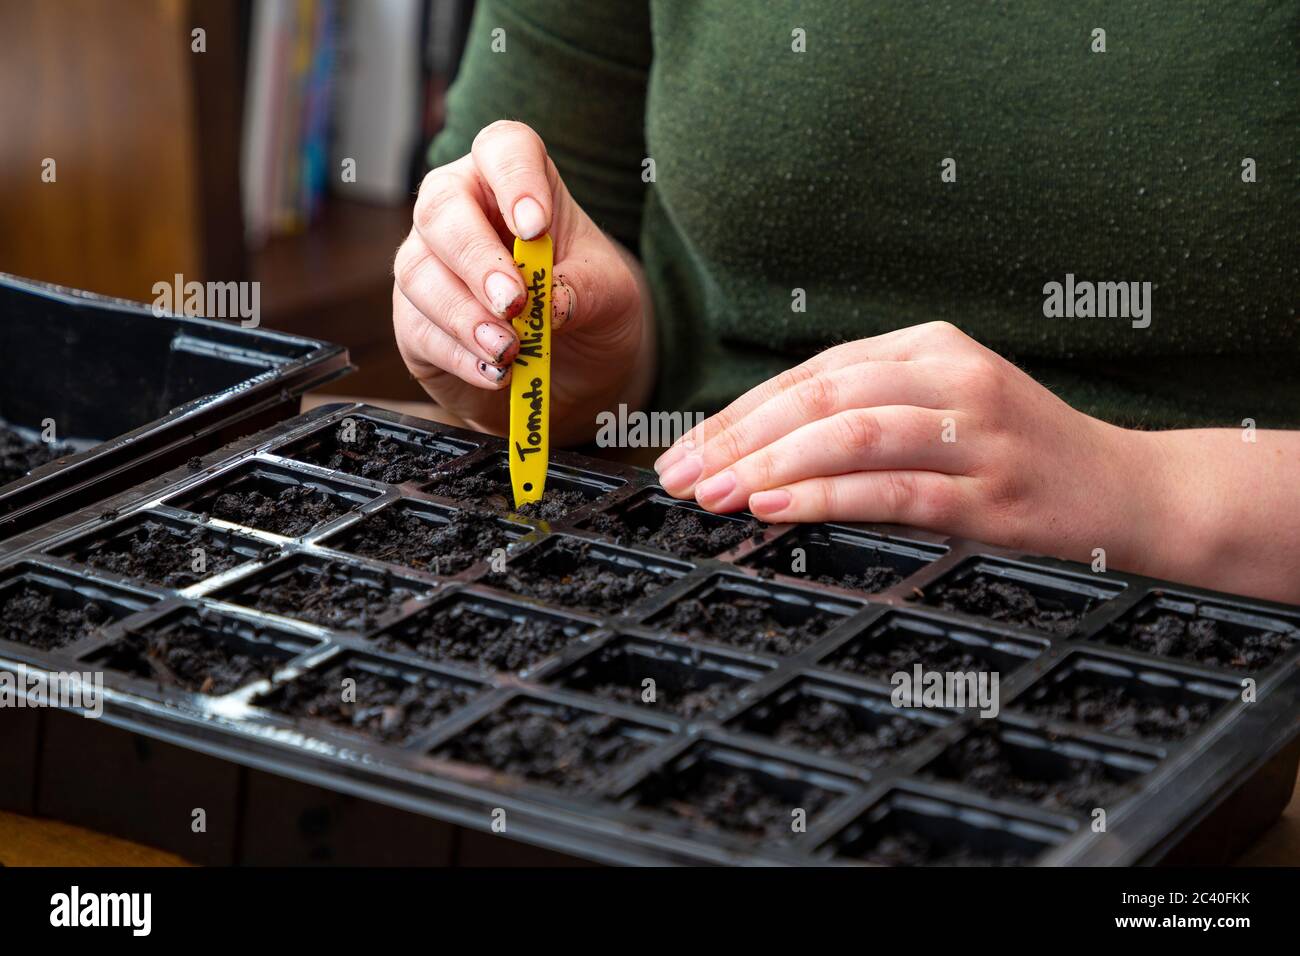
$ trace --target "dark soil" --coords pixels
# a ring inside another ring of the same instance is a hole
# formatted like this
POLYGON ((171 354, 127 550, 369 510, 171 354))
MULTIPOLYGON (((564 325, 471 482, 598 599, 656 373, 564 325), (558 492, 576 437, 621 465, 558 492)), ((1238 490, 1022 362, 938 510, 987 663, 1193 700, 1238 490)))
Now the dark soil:
POLYGON ((483 582, 560 607, 581 607, 617 614, 670 582, 670 577, 645 570, 602 563, 589 557, 590 546, 586 543, 564 539, 540 553, 534 552, 522 561, 507 565, 507 571, 486 575, 483 582))
POLYGON ((575 489, 560 487, 553 484, 546 488, 541 499, 524 505, 516 511, 508 469, 502 466, 495 466, 486 470, 435 477, 432 483, 425 488, 426 492, 455 500, 471 506, 486 507, 500 511, 514 512, 526 517, 549 522, 558 521, 571 512, 587 504, 592 498, 575 489))
POLYGON ((470 512, 454 512, 445 523, 432 521, 401 507, 388 507, 369 515, 347 532, 345 538, 333 547, 351 553, 440 575, 454 575, 479 561, 489 558, 494 549, 506 547, 512 540, 493 518, 470 512))
POLYGON ((852 642, 826 661, 826 665, 837 670, 886 680, 899 671, 910 671, 919 662, 925 670, 951 673, 999 670, 995 663, 962 644, 939 635, 927 635, 887 631, 880 634, 852 642))
POLYGON ((1070 758, 1066 764, 1032 768, 1016 758, 994 733, 978 732, 951 748, 944 756, 943 775, 999 799, 1013 799, 1035 803, 1047 808, 1089 812, 1097 807, 1110 808, 1129 788, 1113 769, 1101 762, 1070 758))
POLYGON ((935 585, 926 601, 949 610, 954 610, 996 621, 1029 627, 1060 636, 1071 635, 1085 612, 1045 606, 1029 589, 1009 581, 983 574, 976 574, 962 582, 935 585))
POLYGON ((48 589, 23 583, 0 596, 0 638, 44 650, 52 650, 67 646, 112 623, 115 618, 105 607, 95 602, 78 600, 74 607, 62 608, 48 589))
MULTIPOLYGON (((748 538, 759 538, 766 526, 755 519, 712 521, 691 509, 670 507, 664 509, 661 522, 656 528, 653 521, 640 521, 637 508, 625 513, 602 514, 591 517, 588 526, 620 544, 633 544, 663 551, 685 558, 714 556, 737 546, 748 538)), ((644 515, 649 519, 653 513, 644 515)))
POLYGON ((740 769, 707 766, 698 772, 678 774, 664 781, 665 789, 648 797, 644 804, 696 823, 756 838, 775 841, 788 838, 793 834, 794 810, 803 809, 808 820, 832 801, 832 794, 811 785, 794 800, 765 785, 762 777, 740 769))
POLYGON ((250 560, 247 556, 233 550, 209 528, 201 526, 182 530, 154 521, 145 521, 131 527, 125 534, 99 538, 78 550, 74 559, 97 569, 167 587, 181 589, 250 560), (207 569, 202 573, 193 571, 194 549, 203 549, 207 569))
POLYGON ((256 489, 234 489, 217 495, 207 512, 212 516, 224 520, 288 537, 297 537, 354 509, 355 505, 346 499, 326 494, 307 486, 287 485, 273 496, 256 489))
POLYGON ((521 621, 480 613, 463 603, 457 602, 430 612, 422 613, 377 638, 377 645, 387 650, 412 653, 434 660, 455 660, 474 664, 483 670, 515 672, 525 669, 557 653, 575 639, 563 626, 548 618, 526 618, 521 621))
POLYGON ((376 619, 393 610, 416 592, 397 584, 381 587, 353 579, 353 569, 329 562, 319 571, 305 567, 298 567, 285 574, 232 598, 237 603, 326 627, 363 631, 373 625, 376 619))
POLYGON ((341 422, 329 438, 318 444, 289 454, 295 459, 352 475, 393 484, 427 480, 438 470, 458 456, 435 448, 426 448, 413 443, 402 442, 381 434, 374 423, 361 419, 352 419, 355 429, 352 441, 344 441, 345 427, 341 422))
POLYGON ((1014 866, 1027 864, 1032 857, 1019 850, 1008 849, 1000 852, 963 845, 956 846, 932 840, 916 830, 905 826, 894 827, 866 851, 850 853, 851 857, 870 863, 889 866, 1014 866))
POLYGON ((1100 638, 1106 643, 1155 655, 1192 661, 1203 665, 1248 671, 1265 670, 1295 645, 1295 638, 1283 632, 1261 631, 1234 634, 1229 626, 1210 618, 1152 609, 1138 617, 1111 625, 1100 638))
POLYGON ((1079 675, 1063 684, 1043 689, 1017 704, 1033 714, 1052 719, 1070 721, 1120 736, 1175 740, 1188 736, 1208 720, 1219 704, 1203 699, 1175 703, 1135 697, 1132 690, 1123 686, 1104 684, 1079 675))
POLYGON ((343 663, 323 671, 309 671, 254 703, 289 716, 322 720, 386 742, 397 742, 426 729, 468 701, 473 693, 468 687, 455 685, 434 686, 376 673, 343 663), (355 680, 355 702, 343 701, 343 681, 348 678, 355 680))
POLYGON ((704 675, 692 674, 682 682, 669 688, 662 681, 656 685, 656 698, 654 702, 646 702, 643 697, 644 690, 639 682, 632 684, 609 681, 576 689, 600 698, 628 704, 666 711, 687 718, 693 718, 712 711, 734 694, 734 688, 724 681, 706 682, 704 675))
POLYGON ((157 681, 161 684, 207 695, 221 696, 255 680, 272 677, 282 658, 272 654, 253 654, 247 648, 236 650, 238 645, 188 622, 182 622, 154 633, 130 632, 94 659, 94 665, 157 681))
POLYGON ((926 734, 926 726, 900 717, 889 718, 872 727, 855 719, 849 708, 833 701, 803 696, 772 728, 758 731, 786 745, 845 760, 867 767, 875 767, 894 756, 896 752, 926 734))
POLYGON ((26 476, 30 471, 59 457, 73 452, 71 448, 60 443, 49 444, 39 441, 31 441, 21 436, 18 432, 0 423, 0 486, 26 476))
POLYGON ((864 568, 858 573, 848 572, 838 575, 824 574, 816 576, 814 580, 822 584, 868 593, 877 593, 895 585, 903 580, 903 576, 893 567, 886 565, 877 565, 864 568))
POLYGON ((773 614, 774 601, 738 594, 728 594, 709 599, 685 599, 673 605, 664 618, 655 622, 694 639, 713 641, 749 651, 782 656, 791 656, 799 653, 840 621, 839 617, 814 609, 806 619, 796 625, 786 624, 773 614))
POLYGON ((468 763, 486 766, 500 772, 574 791, 589 791, 604 777, 649 748, 649 742, 631 737, 622 732, 625 725, 615 718, 559 705, 550 706, 543 712, 534 707, 515 705, 484 718, 445 745, 437 755, 468 763))

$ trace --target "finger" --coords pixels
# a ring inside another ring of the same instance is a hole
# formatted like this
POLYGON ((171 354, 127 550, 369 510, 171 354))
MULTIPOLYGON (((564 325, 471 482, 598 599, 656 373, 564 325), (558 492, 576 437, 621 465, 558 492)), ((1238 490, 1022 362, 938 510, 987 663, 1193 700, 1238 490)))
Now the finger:
POLYGON ((552 214, 552 193, 549 162, 544 144, 539 135, 525 124, 503 120, 494 123, 480 131, 473 143, 471 153, 476 168, 494 197, 503 218, 513 234, 525 240, 533 239, 549 231, 552 214))
POLYGON ((564 260, 555 264, 553 295, 553 330, 570 334, 582 330, 591 348, 613 348, 627 332, 627 324, 611 320, 640 313, 640 292, 635 275, 623 255, 601 234, 597 232, 579 239, 567 250, 564 260))
POLYGON ((970 443, 945 442, 945 422, 956 423, 956 413, 949 410, 924 409, 911 406, 886 406, 872 409, 853 409, 807 424, 744 458, 694 487, 695 498, 703 506, 714 511, 734 511, 745 507, 752 494, 814 477, 845 474, 865 470, 920 470, 962 475, 971 463, 970 443))
POLYGON ((499 390, 509 385, 511 366, 499 367, 488 365, 461 342, 438 327, 395 286, 394 293, 394 327, 397 344, 404 361, 414 377, 427 387, 444 375, 454 375, 470 385, 489 390, 499 390))
POLYGON ((416 231, 424 246, 450 269, 485 308, 499 318, 510 319, 522 309, 527 292, 509 251, 485 212, 480 191, 470 166, 458 163, 430 172, 422 184, 413 217, 416 231))
POLYGON ((503 366, 509 362, 517 351, 518 339, 512 327, 487 311, 454 273, 427 248, 418 236, 411 235, 399 250, 394 269, 398 287, 410 304, 479 359, 492 365, 503 366))
POLYGON ((943 408, 947 403, 941 381, 923 362, 865 362, 813 376, 799 385, 781 391, 727 428, 710 436, 696 451, 686 453, 662 473, 661 483, 674 493, 690 494, 691 485, 709 478, 745 457, 812 422, 818 421, 847 410, 881 406, 908 405, 926 408, 943 408))
POLYGON ((795 367, 788 369, 748 391, 723 409, 683 435, 653 465, 661 475, 688 452, 696 449, 713 436, 733 426, 756 408, 788 389, 799 387, 818 375, 864 361, 895 361, 906 360, 900 348, 906 330, 898 330, 872 338, 856 341, 828 349, 795 367))
POLYGON ((895 523, 950 533, 957 531, 960 518, 970 496, 967 478, 922 471, 877 471, 808 479, 754 494, 749 501, 749 508, 757 517, 770 522, 798 522, 849 521, 895 523))

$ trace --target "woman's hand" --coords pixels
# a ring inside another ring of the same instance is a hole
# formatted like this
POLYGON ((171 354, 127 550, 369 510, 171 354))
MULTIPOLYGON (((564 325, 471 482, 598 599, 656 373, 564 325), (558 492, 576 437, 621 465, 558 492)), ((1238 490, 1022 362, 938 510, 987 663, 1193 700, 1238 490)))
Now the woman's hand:
POLYGON ((1138 436, 1075 411, 1010 363, 950 325, 940 321, 834 347, 754 389, 680 439, 655 465, 664 488, 677 497, 694 496, 702 506, 719 513, 746 508, 767 521, 798 522, 835 520, 898 523, 1089 561, 1095 548, 1104 548, 1112 565, 1132 567, 1145 531, 1157 517, 1147 489, 1156 463, 1138 436))
POLYGON ((438 403, 479 430, 502 433, 508 428, 507 385, 519 342, 509 321, 523 309, 526 290, 513 260, 513 236, 530 239, 551 231, 554 243, 552 434, 557 444, 584 440, 595 431, 596 412, 623 402, 638 408, 653 382, 653 342, 640 264, 599 229, 569 195, 538 134, 523 124, 501 120, 480 131, 469 155, 429 173, 421 186, 410 235, 398 250, 394 266, 394 326, 398 347, 409 370, 438 403))
POLYGON ((1020 549, 1093 563, 1102 551, 1107 566, 1218 590, 1295 603, 1300 597, 1300 431, 1203 429, 1145 432, 1120 429, 1074 410, 1007 361, 946 323, 931 323, 835 347, 761 385, 682 437, 655 465, 665 490, 719 512, 743 509, 774 522, 857 521, 906 524, 1020 549))

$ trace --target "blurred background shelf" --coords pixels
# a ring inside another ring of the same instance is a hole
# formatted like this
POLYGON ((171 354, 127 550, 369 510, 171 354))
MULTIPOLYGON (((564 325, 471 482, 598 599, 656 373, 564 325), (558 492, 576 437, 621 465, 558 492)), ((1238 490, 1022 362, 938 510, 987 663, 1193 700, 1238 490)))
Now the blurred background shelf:
POLYGON ((0 0, 0 110, 6 133, 0 136, 0 271, 150 303, 154 284, 181 274, 186 281, 258 281, 262 325, 346 344, 361 370, 344 387, 377 399, 418 400, 425 394, 406 374, 391 335, 391 260, 407 231, 428 141, 441 125, 443 95, 459 62, 473 0, 41 0, 0 0), (341 157, 356 158, 356 182, 343 180, 341 157))
POLYGON ((393 255, 411 226, 411 205, 384 206, 333 198, 324 208, 319 222, 300 234, 274 237, 250 255, 249 277, 261 283, 263 312, 266 324, 285 331, 301 333, 349 345, 353 364, 359 368, 341 385, 355 392, 390 398, 421 398, 425 392, 409 378, 393 343, 390 323, 393 255))

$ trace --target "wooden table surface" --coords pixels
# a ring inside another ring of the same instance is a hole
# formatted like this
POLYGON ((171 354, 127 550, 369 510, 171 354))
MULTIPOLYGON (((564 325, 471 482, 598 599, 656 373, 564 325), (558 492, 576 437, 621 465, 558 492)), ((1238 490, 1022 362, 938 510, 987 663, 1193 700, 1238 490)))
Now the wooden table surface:
MULTIPOLYGON (((171 854, 60 822, 0 812, 0 865, 11 866, 189 866, 185 860, 171 854)), ((1272 827, 1236 862, 1240 865, 1269 866, 1300 866, 1300 789, 1299 785, 1280 820, 1272 827)), ((441 421, 449 420, 433 404, 374 401, 403 413, 441 421)), ((315 395, 304 398, 304 409, 338 401, 367 400, 348 396, 315 395)))

